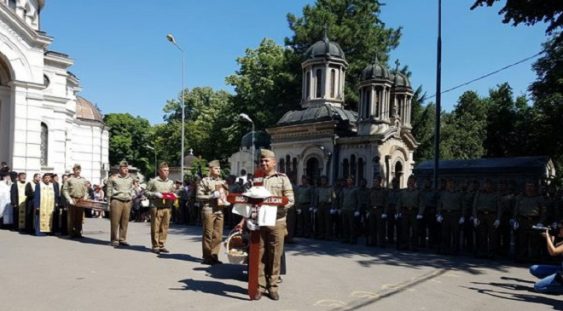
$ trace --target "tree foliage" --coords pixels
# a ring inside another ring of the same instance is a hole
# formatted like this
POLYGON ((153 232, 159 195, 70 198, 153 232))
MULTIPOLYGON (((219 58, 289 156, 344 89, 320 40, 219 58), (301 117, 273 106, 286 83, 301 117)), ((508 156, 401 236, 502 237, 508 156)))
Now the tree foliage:
POLYGON ((300 89, 299 85, 300 81, 296 81, 296 74, 291 72, 288 60, 291 51, 287 51, 270 39, 263 39, 257 49, 247 49, 245 55, 236 59, 240 67, 236 73, 226 78, 227 83, 233 86, 236 93, 232 99, 233 105, 232 109, 234 114, 245 113, 253 120, 257 129, 271 127, 289 110, 299 108, 300 89))
POLYGON ((487 125, 486 121, 487 111, 486 103, 473 91, 468 91, 461 95, 456 106, 452 112, 445 115, 441 138, 441 158, 446 159, 466 159, 479 158, 485 155, 485 148, 484 143, 487 133, 487 125))
POLYGON ((110 136, 109 141, 109 159, 111 165, 117 165, 122 160, 126 160, 132 165, 137 167, 144 172, 151 166, 152 152, 147 146, 152 144, 151 135, 152 137, 152 130, 149 121, 139 116, 135 117, 128 113, 111 113, 104 116, 104 122, 110 128, 109 131, 110 136))
MULTIPOLYGON (((499 15, 504 15, 503 23, 511 23, 515 26, 521 23, 528 25, 533 25, 539 22, 543 22, 548 23, 547 33, 550 33, 557 30, 563 26, 563 1, 553 0, 536 0, 532 1, 514 0, 506 0, 506 2, 499 12, 499 15)), ((500 1, 501 0, 476 0, 470 9, 474 9, 480 6, 491 6, 500 1)))

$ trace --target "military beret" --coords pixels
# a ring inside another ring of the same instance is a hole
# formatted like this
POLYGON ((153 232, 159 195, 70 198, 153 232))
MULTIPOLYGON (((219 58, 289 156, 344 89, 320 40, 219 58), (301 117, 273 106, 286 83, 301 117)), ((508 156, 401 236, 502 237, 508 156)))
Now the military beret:
POLYGON ((79 164, 75 164, 74 163, 73 170, 76 169, 81 169, 81 165, 79 164))
POLYGON ((129 166, 127 161, 123 160, 121 162, 120 160, 119 166, 122 167, 127 167, 129 166))
POLYGON ((208 167, 220 167, 220 161, 218 160, 212 160, 214 161, 210 161, 208 164, 208 167))
POLYGON ((261 149, 260 153, 260 157, 273 158, 275 158, 275 153, 273 151, 266 149, 261 149))

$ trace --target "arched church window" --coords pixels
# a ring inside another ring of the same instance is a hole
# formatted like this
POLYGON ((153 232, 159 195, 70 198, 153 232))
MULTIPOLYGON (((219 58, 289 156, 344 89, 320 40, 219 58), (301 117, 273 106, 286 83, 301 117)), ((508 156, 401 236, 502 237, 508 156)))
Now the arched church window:
POLYGON ((349 177, 350 175, 349 167, 349 163, 348 159, 344 159, 343 162, 342 167, 343 175, 341 175, 345 178, 349 177))
POLYGON ((50 84, 50 80, 47 75, 44 75, 44 87, 47 88, 48 88, 50 84))
POLYGON ((296 158, 293 158, 292 163, 292 171, 293 181, 297 182, 298 172, 298 168, 297 170, 298 163, 296 158))
POLYGON ((321 69, 317 69, 316 72, 316 98, 321 98, 322 96, 322 71, 321 69))
POLYGON ((358 180, 360 180, 364 178, 364 169, 365 165, 364 164, 364 160, 361 158, 359 158, 358 161, 358 170, 357 168, 358 174, 358 180))
POLYGON ((286 173, 285 168, 285 161, 282 157, 282 159, 279 159, 278 167, 280 168, 280 172, 285 173, 286 173))
POLYGON ((354 182, 356 182, 357 178, 357 174, 356 159, 355 155, 351 155, 350 160, 350 173, 354 178, 354 182))
POLYGON ((394 177, 398 179, 400 183, 401 181, 402 183, 403 170, 403 166, 401 162, 397 162, 395 165, 395 172, 394 177))
POLYGON ((311 92, 310 88, 311 86, 311 79, 310 72, 308 71, 305 72, 306 80, 306 98, 310 98, 310 94, 311 92))
POLYGON ((364 97, 364 107, 363 105, 364 111, 364 117, 366 117, 367 118, 370 114, 371 95, 371 94, 370 90, 366 88, 365 90, 364 97))
POLYGON ((8 3, 9 8, 15 10, 17 6, 17 1, 15 0, 9 0, 8 3))
POLYGON ((330 94, 331 98, 333 98, 335 97, 336 79, 336 71, 337 70, 333 69, 331 71, 330 84, 331 82, 330 87, 331 92, 330 94))
POLYGON ((40 163, 43 167, 48 165, 48 128, 46 124, 45 123, 41 123, 41 136, 40 152, 41 154, 40 163))
POLYGON ((290 172, 291 174, 291 170, 290 166, 291 164, 290 160, 290 156, 288 155, 286 155, 285 164, 285 175, 286 173, 289 177, 290 172))

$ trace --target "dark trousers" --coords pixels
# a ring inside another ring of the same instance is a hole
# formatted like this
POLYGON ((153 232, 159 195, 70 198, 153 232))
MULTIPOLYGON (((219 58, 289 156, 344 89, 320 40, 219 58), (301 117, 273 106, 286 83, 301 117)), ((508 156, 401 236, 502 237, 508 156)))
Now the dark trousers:
POLYGON ((480 223, 476 228, 477 234, 477 255, 490 257, 494 256, 496 252, 496 248, 498 244, 498 234, 497 229, 492 225, 496 219, 496 213, 490 213, 486 214, 481 212, 478 212, 477 216, 480 223))
POLYGON ((519 227, 516 231, 516 258, 519 260, 528 260, 540 258, 541 250, 545 248, 545 238, 543 238, 539 232, 531 229, 535 225, 539 222, 539 217, 517 217, 517 221, 519 222, 519 227))
POLYGON ((442 214, 443 218, 443 222, 441 226, 441 246, 440 248, 441 252, 446 253, 455 254, 459 252, 460 237, 461 225, 459 224, 459 220, 461 217, 461 211, 443 211, 442 214))
POLYGON ((378 207, 372 209, 369 216, 367 220, 368 228, 367 245, 372 246, 384 246, 385 242, 385 223, 386 225, 385 219, 382 219, 381 216, 383 213, 383 207, 378 207))
POLYGON ((417 209, 410 209, 402 208, 402 215, 400 219, 400 225, 399 248, 402 249, 411 249, 416 250, 419 245, 419 234, 418 228, 419 224, 416 218, 417 214, 417 209))

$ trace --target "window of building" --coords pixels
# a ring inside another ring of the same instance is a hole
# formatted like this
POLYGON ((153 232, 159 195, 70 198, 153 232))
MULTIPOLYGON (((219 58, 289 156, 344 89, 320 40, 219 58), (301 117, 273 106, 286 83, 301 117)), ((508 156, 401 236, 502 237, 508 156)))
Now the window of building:
POLYGON ((348 159, 344 159, 343 161, 342 168, 343 174, 343 178, 348 178, 350 176, 349 163, 348 159))
POLYGON ((359 158, 358 161, 358 169, 357 167, 358 175, 358 181, 364 178, 364 169, 365 165, 364 164, 364 160, 361 158, 359 158))
POLYGON ((15 10, 17 6, 17 1, 15 0, 9 0, 8 3, 9 8, 15 10))
POLYGON ((280 168, 280 172, 285 173, 286 173, 285 168, 285 161, 282 157, 282 159, 279 159, 278 167, 280 168))
POLYGON ((306 98, 310 98, 310 94, 311 92, 310 88, 311 86, 311 79, 310 72, 308 71, 305 72, 306 80, 306 98))
POLYGON ((335 98, 336 80, 336 70, 334 69, 331 70, 330 85, 330 94, 331 98, 335 98))
POLYGON ((316 72, 316 98, 321 98, 322 96, 322 71, 321 69, 317 69, 316 72))
POLYGON ((48 128, 46 124, 45 123, 41 123, 41 136, 40 152, 41 154, 40 163, 43 167, 48 165, 48 128))
POLYGON ((358 179, 356 178, 358 177, 357 174, 356 159, 355 155, 351 155, 350 160, 350 173, 353 177, 355 183, 358 179))

